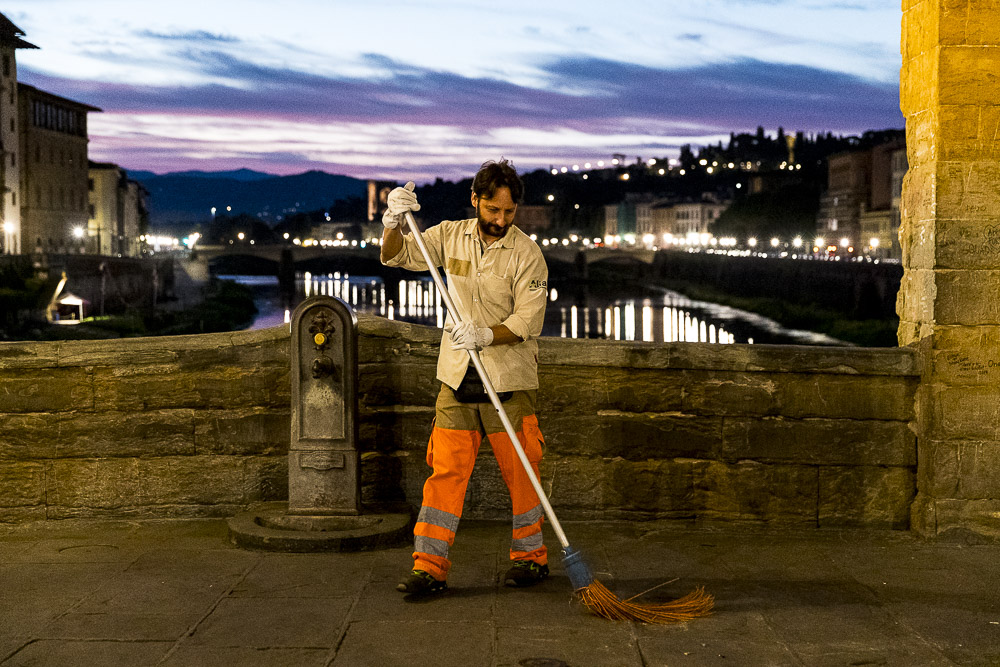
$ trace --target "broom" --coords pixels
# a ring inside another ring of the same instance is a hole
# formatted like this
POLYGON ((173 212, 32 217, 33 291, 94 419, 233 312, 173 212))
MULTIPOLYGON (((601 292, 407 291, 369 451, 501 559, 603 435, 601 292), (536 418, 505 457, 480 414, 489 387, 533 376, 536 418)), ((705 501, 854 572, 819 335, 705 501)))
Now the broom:
MULTIPOLYGON (((715 599, 700 587, 682 598, 663 603, 646 603, 632 602, 637 596, 624 601, 595 579, 579 550, 571 546, 539 482, 476 350, 472 349, 468 352, 492 404, 495 408, 556 535, 562 547, 562 561, 575 593, 588 610, 601 617, 614 620, 633 620, 649 623, 665 623, 687 621, 710 613, 715 599)), ((456 324, 462 321, 460 312, 456 307, 423 241, 421 233, 411 212, 407 210, 405 217, 414 239, 428 267, 434 282, 456 324)))

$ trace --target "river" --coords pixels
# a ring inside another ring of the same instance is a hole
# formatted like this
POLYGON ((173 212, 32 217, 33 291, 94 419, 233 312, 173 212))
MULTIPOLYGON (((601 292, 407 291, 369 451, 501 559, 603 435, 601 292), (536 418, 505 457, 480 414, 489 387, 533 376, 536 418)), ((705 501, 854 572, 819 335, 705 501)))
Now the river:
MULTIPOLYGON (((592 288, 573 292, 550 288, 542 336, 657 342, 686 342, 827 345, 847 344, 820 333, 786 329, 771 320, 746 311, 690 299, 678 293, 658 288, 648 288, 638 293, 601 294, 592 288)), ((419 276, 389 286, 380 276, 359 276, 336 273, 318 275, 298 275, 292 304, 283 298, 276 278, 269 276, 218 276, 251 287, 259 313, 251 329, 272 327, 288 321, 291 309, 307 296, 322 294, 341 298, 356 311, 376 314, 392 319, 440 327, 444 324, 445 312, 435 286, 429 276, 419 276)))

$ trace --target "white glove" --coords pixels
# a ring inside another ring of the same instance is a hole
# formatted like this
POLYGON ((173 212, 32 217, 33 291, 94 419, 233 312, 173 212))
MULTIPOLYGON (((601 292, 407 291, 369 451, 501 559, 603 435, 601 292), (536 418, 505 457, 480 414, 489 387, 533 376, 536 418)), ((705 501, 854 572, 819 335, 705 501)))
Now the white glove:
POLYGON ((387 197, 387 208, 383 215, 382 220, 384 226, 389 229, 394 229, 403 221, 403 217, 406 211, 419 211, 421 207, 417 202, 416 194, 413 191, 415 187, 415 183, 410 181, 403 187, 398 187, 392 190, 387 197))
POLYGON ((470 322, 464 322, 455 326, 451 325, 445 328, 452 339, 451 348, 455 350, 465 349, 466 350, 480 350, 491 344, 494 338, 492 330, 486 327, 478 328, 470 322))

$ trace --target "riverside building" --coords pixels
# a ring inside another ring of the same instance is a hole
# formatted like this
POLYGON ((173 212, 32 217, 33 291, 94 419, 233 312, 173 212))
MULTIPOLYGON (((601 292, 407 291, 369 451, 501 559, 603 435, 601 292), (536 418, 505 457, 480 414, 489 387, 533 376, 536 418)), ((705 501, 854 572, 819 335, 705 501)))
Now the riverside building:
POLYGON ((0 13, 0 254, 20 254, 23 235, 20 208, 21 195, 19 130, 16 49, 33 49, 38 47, 22 39, 24 32, 0 13))

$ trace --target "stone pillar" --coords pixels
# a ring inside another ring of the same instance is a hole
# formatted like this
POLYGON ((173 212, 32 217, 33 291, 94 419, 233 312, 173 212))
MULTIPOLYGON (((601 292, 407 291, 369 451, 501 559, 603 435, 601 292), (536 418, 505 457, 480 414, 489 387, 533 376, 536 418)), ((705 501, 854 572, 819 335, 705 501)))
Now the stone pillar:
POLYGON ((900 317, 899 344, 920 347, 925 364, 917 401, 918 429, 918 495, 911 514, 914 530, 929 536, 951 533, 1000 538, 1000 2, 996 0, 903 0, 902 39, 901 107, 905 116, 909 169, 904 182, 900 236, 903 253, 904 274, 896 308, 900 317))

